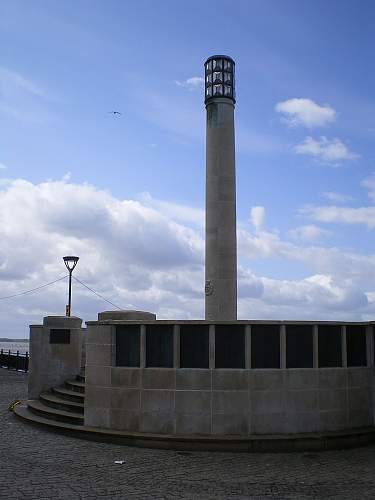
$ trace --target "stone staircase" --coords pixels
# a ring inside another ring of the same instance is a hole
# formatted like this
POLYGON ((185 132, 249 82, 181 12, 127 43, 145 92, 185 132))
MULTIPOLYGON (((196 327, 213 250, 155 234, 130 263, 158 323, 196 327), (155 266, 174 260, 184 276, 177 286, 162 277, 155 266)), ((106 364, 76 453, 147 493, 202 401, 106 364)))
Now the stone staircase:
POLYGON ((48 391, 40 394, 39 399, 32 400, 28 400, 22 411, 26 418, 34 416, 33 420, 40 423, 47 423, 47 421, 61 422, 68 426, 84 426, 84 409, 85 387, 85 380, 84 371, 79 375, 77 375, 75 380, 66 380, 62 386, 52 388, 48 391))

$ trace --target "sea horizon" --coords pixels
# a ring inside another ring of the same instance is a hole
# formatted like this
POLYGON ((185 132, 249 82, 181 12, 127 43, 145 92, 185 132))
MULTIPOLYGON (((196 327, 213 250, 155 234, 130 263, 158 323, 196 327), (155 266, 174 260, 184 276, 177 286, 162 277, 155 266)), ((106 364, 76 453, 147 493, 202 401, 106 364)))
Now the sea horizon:
POLYGON ((14 341, 1 341, 0 339, 0 350, 2 349, 7 352, 10 350, 10 351, 16 353, 18 350, 20 354, 25 354, 23 353, 29 352, 29 341, 28 341, 21 339, 14 339, 14 341))

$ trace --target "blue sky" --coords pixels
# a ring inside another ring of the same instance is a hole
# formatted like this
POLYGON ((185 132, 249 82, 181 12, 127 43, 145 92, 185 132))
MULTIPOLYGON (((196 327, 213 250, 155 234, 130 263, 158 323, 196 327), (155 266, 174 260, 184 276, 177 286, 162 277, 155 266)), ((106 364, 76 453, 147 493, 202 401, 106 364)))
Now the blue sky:
MULTIPOLYGON (((375 122, 373 36, 375 5, 370 1, 216 1, 198 2, 166 1, 1 1, 0 9, 0 186, 1 224, 0 279, 4 296, 40 285, 65 273, 60 260, 63 253, 77 253, 81 257, 76 276, 120 306, 151 309, 161 317, 203 317, 203 281, 205 149, 205 114, 201 79, 205 58, 216 53, 228 54, 236 60, 237 87, 236 124, 237 200, 239 256, 239 316, 253 318, 373 319, 375 310, 374 232, 375 224, 375 122), (121 110, 122 116, 109 115, 109 110, 121 110)), ((44 292, 11 301, 1 301, 0 310, 11 336, 24 336, 28 324, 64 311, 65 282, 44 292)), ((89 320, 108 306, 82 289, 76 289, 76 313, 89 320)))

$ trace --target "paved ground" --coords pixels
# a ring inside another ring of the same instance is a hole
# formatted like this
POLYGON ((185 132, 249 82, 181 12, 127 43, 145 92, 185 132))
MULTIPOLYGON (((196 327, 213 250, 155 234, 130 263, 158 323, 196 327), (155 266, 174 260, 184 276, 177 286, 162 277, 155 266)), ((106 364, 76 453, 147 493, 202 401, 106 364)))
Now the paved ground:
POLYGON ((11 372, 0 368, 0 499, 66 500, 103 498, 108 499, 243 499, 349 499, 375 499, 375 446, 353 450, 316 453, 270 454, 249 454, 185 452, 140 449, 86 441, 55 434, 23 423, 7 410, 8 404, 14 399, 26 397, 27 376, 21 373, 11 372), (115 464, 115 460, 124 460, 123 465, 115 464))

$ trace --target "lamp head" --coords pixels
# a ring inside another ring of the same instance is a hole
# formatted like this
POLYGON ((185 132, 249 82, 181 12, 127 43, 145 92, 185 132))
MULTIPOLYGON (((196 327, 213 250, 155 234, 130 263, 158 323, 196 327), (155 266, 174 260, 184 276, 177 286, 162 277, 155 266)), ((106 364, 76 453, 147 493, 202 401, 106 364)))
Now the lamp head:
POLYGON ((69 271, 72 272, 76 265, 79 259, 79 257, 75 256, 64 256, 63 259, 66 266, 69 271))
POLYGON ((212 99, 219 97, 223 97, 228 98, 235 102, 235 62, 231 57, 223 55, 216 55, 208 58, 205 64, 205 105, 212 99))

